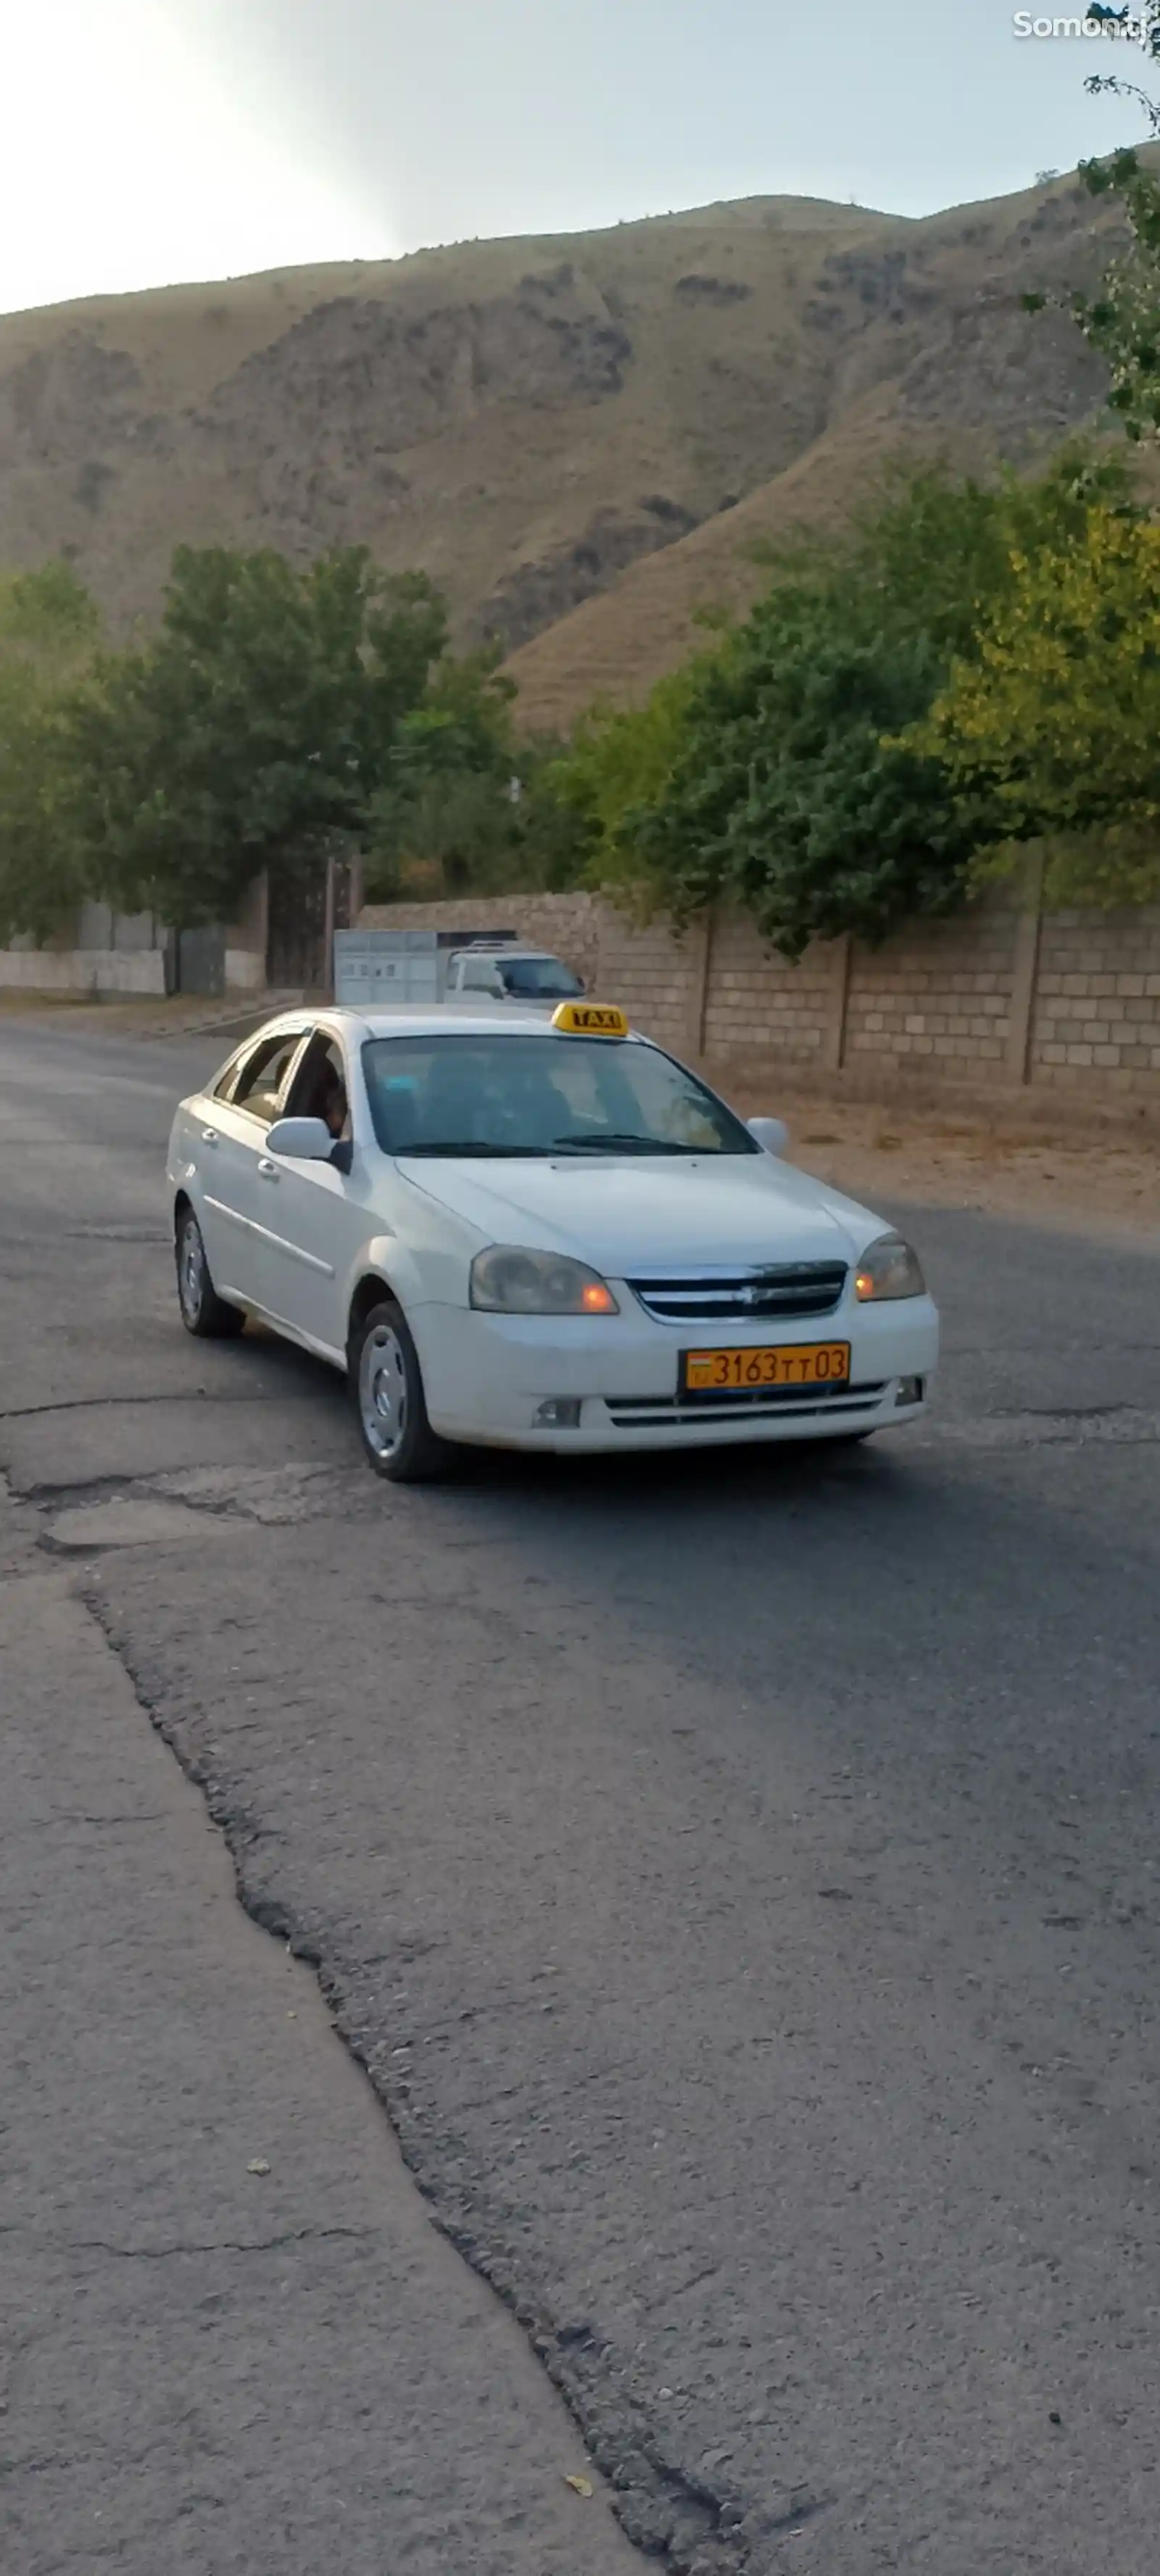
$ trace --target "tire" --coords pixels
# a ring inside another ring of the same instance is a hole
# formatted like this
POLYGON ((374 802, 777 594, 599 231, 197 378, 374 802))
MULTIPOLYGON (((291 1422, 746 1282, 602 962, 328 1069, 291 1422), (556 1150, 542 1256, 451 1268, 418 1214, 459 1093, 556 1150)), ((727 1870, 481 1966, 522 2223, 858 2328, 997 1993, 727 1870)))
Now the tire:
POLYGON ((453 1458, 452 1447, 431 1430, 418 1355, 407 1322, 395 1300, 384 1299, 354 1328, 348 1349, 348 1371, 363 1452, 374 1473, 397 1483, 427 1482, 446 1474, 453 1458))
POLYGON ((237 1336, 244 1329, 245 1317, 241 1310, 220 1298, 214 1288, 199 1224, 191 1207, 186 1207, 179 1216, 175 1236, 175 1251, 180 1312, 185 1329, 196 1338, 229 1338, 237 1336))

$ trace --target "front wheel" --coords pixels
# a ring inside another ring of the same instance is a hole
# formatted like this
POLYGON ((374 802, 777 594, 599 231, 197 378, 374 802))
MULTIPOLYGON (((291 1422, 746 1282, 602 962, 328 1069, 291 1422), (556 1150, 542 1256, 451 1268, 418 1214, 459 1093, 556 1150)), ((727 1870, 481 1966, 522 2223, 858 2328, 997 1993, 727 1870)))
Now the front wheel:
POLYGON ((428 1417, 420 1365, 414 1341, 400 1308, 393 1300, 383 1300, 352 1332, 348 1358, 349 1375, 365 1457, 376 1474, 398 1483, 430 1481, 446 1472, 452 1456, 451 1447, 432 1430, 428 1417))
POLYGON ((218 1296, 211 1277, 200 1228, 192 1207, 185 1207, 176 1227, 175 1246, 179 1301, 182 1320, 188 1333, 198 1338, 226 1338, 236 1336, 244 1328, 245 1314, 218 1296))

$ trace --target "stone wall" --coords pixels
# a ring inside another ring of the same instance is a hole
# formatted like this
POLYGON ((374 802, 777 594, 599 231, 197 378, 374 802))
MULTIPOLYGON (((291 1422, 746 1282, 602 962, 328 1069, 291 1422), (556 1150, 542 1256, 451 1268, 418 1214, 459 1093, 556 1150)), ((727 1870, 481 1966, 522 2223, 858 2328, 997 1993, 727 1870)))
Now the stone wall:
POLYGON ((601 935, 609 936, 606 909, 585 894, 521 895, 504 897, 466 897, 429 903, 409 902, 364 906, 359 913, 359 927, 458 931, 469 925, 472 935, 513 933, 564 959, 590 983, 598 973, 601 935))
POLYGON ((1147 911, 1093 916, 1086 912, 1067 912, 1044 920, 1040 932, 1030 1039, 1031 1076, 1034 1083, 1095 1092, 1106 1089, 1143 1095, 1160 1091, 1160 909, 1147 911))
POLYGON ((114 995, 164 995, 166 986, 164 950, 140 945, 130 947, 62 946, 39 947, 19 942, 0 950, 0 989, 93 996, 114 995))
POLYGON ((706 960, 705 997, 698 1054, 714 1062, 735 1062, 748 1054, 773 1055, 787 1065, 817 1069, 825 1059, 836 992, 843 979, 844 956, 820 946, 808 952, 799 965, 792 966, 765 947, 746 916, 726 913, 715 916, 706 960))
POLYGON ((909 1060, 926 1073, 990 1084, 1009 1079, 1019 922, 1015 909, 991 903, 944 923, 925 923, 875 952, 860 953, 852 960, 845 1039, 845 1059, 853 1066, 884 1057, 901 1066, 909 1060))
POLYGON ((1160 1110, 1160 909, 1105 914, 1092 911, 1040 915, 1034 903, 1006 893, 989 897, 948 922, 918 924, 873 952, 845 940, 812 949, 796 968, 769 951, 747 917, 720 911, 679 938, 663 923, 635 927, 614 908, 586 895, 518 896, 481 902, 364 908, 363 927, 454 928, 468 916, 479 931, 510 929, 566 958, 600 997, 622 1003, 646 1032, 727 1081, 749 1083, 784 1071, 871 1097, 893 1090, 917 1100, 981 1091, 993 1098, 1047 1104, 1066 1085, 1073 1106, 1160 1110))

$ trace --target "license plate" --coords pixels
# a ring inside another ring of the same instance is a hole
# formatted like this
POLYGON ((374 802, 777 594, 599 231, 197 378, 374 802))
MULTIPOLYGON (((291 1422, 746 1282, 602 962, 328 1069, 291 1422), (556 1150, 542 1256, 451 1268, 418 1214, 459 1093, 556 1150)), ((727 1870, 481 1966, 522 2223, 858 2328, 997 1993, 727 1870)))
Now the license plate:
POLYGON ((687 1351, 682 1354, 682 1392, 693 1393, 813 1386, 840 1387, 850 1382, 850 1345, 846 1342, 765 1347, 717 1347, 687 1351))

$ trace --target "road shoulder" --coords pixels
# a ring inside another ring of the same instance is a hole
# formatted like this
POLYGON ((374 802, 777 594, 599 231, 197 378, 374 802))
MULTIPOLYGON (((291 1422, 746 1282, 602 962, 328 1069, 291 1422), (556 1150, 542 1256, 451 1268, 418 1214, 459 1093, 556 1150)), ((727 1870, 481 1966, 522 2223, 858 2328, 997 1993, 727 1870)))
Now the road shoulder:
POLYGON ((35 1520, 0 1492, 0 1662, 5 1673, 0 1924, 8 1971, 0 2001, 0 2056, 5 2066, 3 2481, 7 2563, 29 2576, 114 2562, 130 2576, 207 2576, 267 2564, 308 2576, 327 2561, 351 2576, 403 2565, 427 2575, 616 2576, 641 2563, 619 2530, 577 2433, 515 2323, 436 2231, 370 2091, 333 2032, 313 1976, 241 1913, 223 1846, 75 1588, 78 1573, 35 1547, 35 1520))

